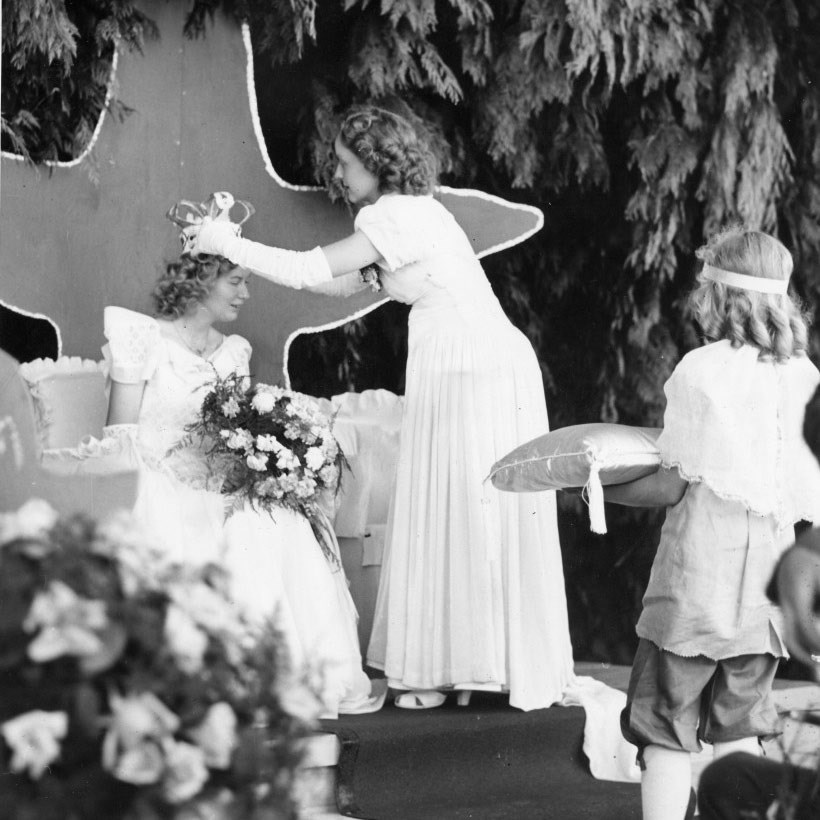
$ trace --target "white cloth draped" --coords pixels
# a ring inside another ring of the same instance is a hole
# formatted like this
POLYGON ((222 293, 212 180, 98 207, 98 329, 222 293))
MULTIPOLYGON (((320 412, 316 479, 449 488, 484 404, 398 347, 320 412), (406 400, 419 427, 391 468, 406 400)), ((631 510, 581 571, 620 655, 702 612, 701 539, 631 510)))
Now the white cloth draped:
POLYGON ((739 502, 757 516, 773 515, 782 529, 800 520, 820 522, 820 467, 802 437, 804 408, 820 381, 820 374, 807 357, 796 356, 783 363, 760 360, 758 349, 747 345, 735 348, 725 339, 692 351, 683 358, 665 385, 667 404, 663 430, 657 443, 664 466, 675 466, 688 481, 705 483, 720 498, 739 502))

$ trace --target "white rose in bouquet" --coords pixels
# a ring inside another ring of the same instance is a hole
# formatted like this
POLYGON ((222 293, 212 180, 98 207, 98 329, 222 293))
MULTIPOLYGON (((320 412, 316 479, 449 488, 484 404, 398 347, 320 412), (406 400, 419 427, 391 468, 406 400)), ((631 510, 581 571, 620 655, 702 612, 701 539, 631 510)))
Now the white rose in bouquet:
POLYGON ((246 457, 246 463, 249 468, 258 472, 263 472, 267 469, 268 456, 264 454, 251 454, 246 457))
POLYGON ((10 764, 11 770, 18 773, 27 771, 32 779, 39 779, 45 770, 60 754, 60 741, 66 737, 68 726, 68 718, 65 712, 48 712, 40 710, 34 710, 18 716, 0 725, 0 732, 12 753, 10 764))
POLYGON ((240 409, 239 403, 237 401, 234 397, 230 397, 227 401, 222 404, 221 409, 223 414, 228 418, 233 418, 239 413, 240 409))
POLYGON ((251 401, 252 408, 259 414, 268 414, 272 412, 276 405, 276 397, 273 393, 266 390, 256 391, 256 393, 251 401))
POLYGON ((203 752, 206 765, 211 768, 223 770, 229 768, 231 761, 232 754, 237 744, 237 717, 229 704, 224 702, 217 702, 210 707, 202 723, 190 733, 192 738, 203 752))
POLYGON ((102 747, 102 760, 104 768, 119 780, 137 785, 143 785, 158 782, 166 765, 161 748, 163 740, 170 737, 180 726, 179 718, 172 712, 152 693, 146 692, 122 697, 113 692, 110 699, 111 719, 102 747))
POLYGON ((229 432, 227 436, 222 436, 226 439, 226 443, 229 448, 236 450, 251 450, 253 446, 253 436, 246 430, 239 427, 236 431, 229 432))
POLYGON ((204 755, 202 750, 195 746, 187 743, 168 740, 163 745, 166 767, 162 785, 163 794, 168 801, 175 804, 183 802, 190 799, 200 792, 209 777, 204 755))
POLYGON ((43 536, 53 527, 57 520, 58 514, 45 500, 33 498, 27 501, 15 512, 0 515, 0 543, 9 542, 13 540, 30 538, 35 539, 43 536))
POLYGON ((282 450, 283 446, 273 435, 265 434, 257 435, 256 442, 256 448, 261 451, 266 452, 272 452, 276 453, 282 450))
POLYGON ((180 668, 185 674, 194 675, 202 669, 204 655, 208 645, 208 637, 196 624, 192 617, 177 605, 171 604, 167 609, 164 627, 164 634, 166 645, 180 668))
POLYGON ((22 627, 28 632, 40 631, 37 636, 28 646, 28 656, 36 662, 46 662, 64 655, 84 657, 95 655, 102 650, 103 644, 97 632, 105 627, 108 621, 104 602, 84 599, 77 595, 71 588, 61 581, 52 581, 47 589, 37 594, 31 605, 22 627))
POLYGON ((306 465, 312 470, 317 471, 321 469, 325 461, 324 455, 321 449, 317 447, 309 447, 305 454, 306 465))

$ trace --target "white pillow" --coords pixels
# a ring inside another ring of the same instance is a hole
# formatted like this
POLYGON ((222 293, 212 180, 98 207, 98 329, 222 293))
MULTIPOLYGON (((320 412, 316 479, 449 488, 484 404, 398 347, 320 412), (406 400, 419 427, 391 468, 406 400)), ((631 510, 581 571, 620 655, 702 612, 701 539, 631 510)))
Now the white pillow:
POLYGON ((493 465, 489 477, 495 487, 502 491, 521 492, 583 488, 589 500, 591 527, 594 532, 606 533, 602 486, 626 483, 656 472, 660 466, 660 456, 656 443, 661 428, 644 428, 604 423, 590 423, 559 428, 520 445, 493 465))

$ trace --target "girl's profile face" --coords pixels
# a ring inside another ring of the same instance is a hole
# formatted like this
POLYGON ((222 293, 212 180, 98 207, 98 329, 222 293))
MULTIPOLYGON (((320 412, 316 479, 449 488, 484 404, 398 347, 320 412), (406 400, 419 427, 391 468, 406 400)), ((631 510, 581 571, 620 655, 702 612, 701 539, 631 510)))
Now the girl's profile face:
POLYGON ((381 195, 378 178, 367 169, 359 158, 337 137, 334 143, 334 149, 337 159, 337 164, 333 179, 340 181, 346 198, 351 204, 360 205, 373 204, 381 195))
POLYGON ((204 297, 200 306, 210 313, 214 322, 230 322, 236 319, 243 304, 249 297, 247 282, 251 271, 240 267, 236 267, 227 273, 217 278, 208 294, 204 297))

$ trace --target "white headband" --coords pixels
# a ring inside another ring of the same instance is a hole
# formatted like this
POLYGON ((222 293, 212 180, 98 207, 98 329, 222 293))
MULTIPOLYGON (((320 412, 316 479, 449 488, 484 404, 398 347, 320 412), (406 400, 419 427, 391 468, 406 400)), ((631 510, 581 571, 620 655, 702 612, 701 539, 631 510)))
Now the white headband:
POLYGON ((729 271, 706 264, 702 270, 702 276, 706 279, 732 287, 756 292, 786 295, 788 288, 789 280, 781 280, 751 276, 729 271))

